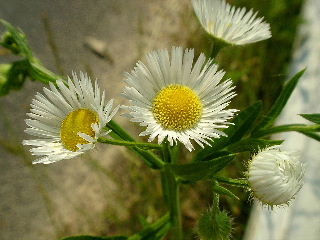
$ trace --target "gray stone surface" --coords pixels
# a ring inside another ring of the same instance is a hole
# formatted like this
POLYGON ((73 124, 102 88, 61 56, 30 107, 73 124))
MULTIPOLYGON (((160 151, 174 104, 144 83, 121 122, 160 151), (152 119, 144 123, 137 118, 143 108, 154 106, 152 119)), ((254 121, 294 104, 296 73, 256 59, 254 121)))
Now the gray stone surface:
MULTIPOLYGON (((307 167, 305 178, 305 184, 295 199, 288 208, 275 209, 272 211, 264 209, 258 204, 254 206, 244 240, 318 240, 320 237, 320 152, 319 142, 297 133, 287 133, 276 136, 274 137, 278 139, 285 139, 284 148, 290 150, 296 150, 301 151, 301 156, 307 167)), ((319 26, 320 8, 320 1, 316 0, 307 0, 303 12, 304 24, 301 25, 291 70, 292 75, 307 66, 307 71, 300 81, 283 112, 277 124, 303 123, 308 122, 296 114, 303 113, 320 113, 319 99, 320 79, 320 30, 319 26)))
MULTIPOLYGON (((121 177, 128 171, 125 164, 127 160, 122 157, 123 149, 118 147, 98 147, 90 155, 49 165, 31 165, 32 158, 19 143, 26 137, 23 132, 25 115, 29 110, 29 104, 36 91, 41 91, 42 83, 28 81, 22 90, 0 99, 0 240, 23 239, 57 239, 68 234, 98 233, 103 232, 114 233, 111 223, 114 215, 121 219, 128 218, 126 197, 130 192, 123 192, 116 179, 121 177)), ((35 53, 50 70, 71 75, 71 71, 88 71, 93 78, 97 77, 100 84, 106 89, 108 98, 116 97, 118 105, 124 102, 118 96, 123 86, 123 72, 131 69, 137 60, 152 49, 170 47, 175 44, 183 45, 187 33, 181 27, 181 15, 188 11, 192 14, 189 0, 67 0, 13 0, 7 1, 1 0, 0 5, 0 17, 21 28, 26 34, 35 53), (100 58, 85 46, 89 37, 105 43, 106 59, 100 58), (54 55, 50 43, 52 39, 55 43, 58 55, 54 55), (44 28, 44 18, 49 24, 49 28, 44 28)), ((129 125, 125 119, 117 117, 124 125, 129 125)), ((0 62, 4 62, 7 57, 0 55, 0 62)), ((131 132, 138 131, 132 128, 131 132)))

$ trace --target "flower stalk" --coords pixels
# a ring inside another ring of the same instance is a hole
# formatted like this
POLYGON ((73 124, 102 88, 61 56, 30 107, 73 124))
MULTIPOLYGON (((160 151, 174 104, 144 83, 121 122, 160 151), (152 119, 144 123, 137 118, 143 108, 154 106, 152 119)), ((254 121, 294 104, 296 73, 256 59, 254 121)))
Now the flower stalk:
POLYGON ((97 141, 101 143, 109 144, 114 145, 124 146, 131 147, 137 147, 149 149, 160 149, 162 148, 161 145, 149 143, 139 142, 135 142, 120 140, 106 138, 100 137, 97 141))

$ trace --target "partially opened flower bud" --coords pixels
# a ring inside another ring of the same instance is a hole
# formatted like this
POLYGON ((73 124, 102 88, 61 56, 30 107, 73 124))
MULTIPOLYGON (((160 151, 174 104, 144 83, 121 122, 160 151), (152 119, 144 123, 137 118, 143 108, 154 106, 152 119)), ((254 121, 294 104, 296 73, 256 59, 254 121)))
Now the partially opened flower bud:
POLYGON ((273 146, 265 149, 253 156, 251 161, 249 164, 248 175, 248 179, 253 195, 263 203, 271 206, 278 205, 288 204, 290 200, 294 198, 294 197, 301 188, 303 184, 304 166, 297 155, 297 154, 280 150, 280 146, 273 146))

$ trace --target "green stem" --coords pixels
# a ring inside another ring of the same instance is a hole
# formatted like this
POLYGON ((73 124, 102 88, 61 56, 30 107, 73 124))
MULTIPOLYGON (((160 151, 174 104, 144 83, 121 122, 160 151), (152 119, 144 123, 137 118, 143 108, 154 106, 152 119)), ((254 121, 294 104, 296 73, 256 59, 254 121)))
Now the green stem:
POLYGON ((99 137, 101 138, 98 138, 98 142, 103 143, 114 145, 124 146, 133 147, 150 148, 157 149, 161 149, 162 147, 161 145, 148 143, 135 142, 120 140, 118 140, 106 138, 99 137))
POLYGON ((227 44, 227 43, 218 39, 214 39, 212 49, 210 56, 210 58, 215 59, 218 54, 222 48, 223 48, 228 45, 227 44))
MULTIPOLYGON (((180 200, 180 196, 179 189, 180 185, 177 179, 171 169, 171 168, 165 166, 161 176, 162 182, 163 187, 164 197, 170 209, 170 214, 172 225, 172 232, 173 236, 172 239, 179 240, 183 240, 182 226, 181 211, 180 200)), ((169 165, 172 159, 172 151, 170 151, 170 146, 167 144, 163 144, 163 155, 165 158, 165 160, 169 165)))
POLYGON ((171 158, 170 149, 169 143, 166 141, 165 140, 162 144, 162 150, 163 158, 164 162, 169 163, 171 162, 171 158))
POLYGON ((171 202, 171 211, 173 223, 174 228, 173 226, 174 239, 178 240, 182 240, 183 239, 182 228, 181 209, 180 202, 180 198, 179 185, 176 181, 175 187, 175 191, 173 196, 172 197, 173 202, 171 202))
MULTIPOLYGON (((160 169, 164 166, 164 162, 155 154, 152 151, 146 150, 136 146, 126 146, 130 149, 138 154, 150 168, 156 169, 160 169)), ((134 138, 117 124, 114 120, 112 120, 105 126, 106 130, 111 130, 113 131, 109 134, 114 138, 121 141, 124 140, 130 142, 135 142, 134 138)))
POLYGON ((179 240, 183 240, 182 227, 181 210, 179 192, 179 185, 173 173, 169 168, 165 168, 164 173, 165 180, 167 185, 167 202, 169 206, 170 210, 170 215, 173 228, 172 227, 172 232, 173 236, 172 239, 179 240))
POLYGON ((286 125, 282 125, 278 126, 263 130, 258 131, 254 136, 256 137, 267 136, 276 133, 293 131, 302 132, 308 132, 308 131, 312 132, 316 131, 320 131, 320 125, 313 125, 309 126, 302 124, 290 124, 286 125))
POLYGON ((113 120, 111 120, 111 121, 107 123, 106 127, 111 130, 124 140, 129 141, 133 141, 133 142, 135 141, 133 137, 122 128, 113 120))
POLYGON ((215 185, 218 185, 217 181, 214 180, 213 183, 213 207, 216 214, 219 210, 219 194, 215 193, 214 189, 215 185))

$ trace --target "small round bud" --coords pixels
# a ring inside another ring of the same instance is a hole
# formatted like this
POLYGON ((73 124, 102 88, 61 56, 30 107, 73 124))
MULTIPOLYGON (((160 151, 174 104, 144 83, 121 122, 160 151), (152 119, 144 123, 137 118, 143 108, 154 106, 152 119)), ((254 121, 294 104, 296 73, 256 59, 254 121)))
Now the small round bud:
POLYGON ((294 197, 301 188, 303 184, 304 168, 304 164, 299 159, 296 153, 281 151, 279 146, 274 146, 264 149, 253 156, 248 169, 248 179, 253 195, 263 203, 271 206, 288 204, 294 197))
POLYGON ((210 209, 204 213, 199 220, 198 225, 198 233, 200 237, 201 240, 229 240, 231 235, 232 227, 232 220, 225 211, 220 211, 216 212, 212 209, 210 209))

